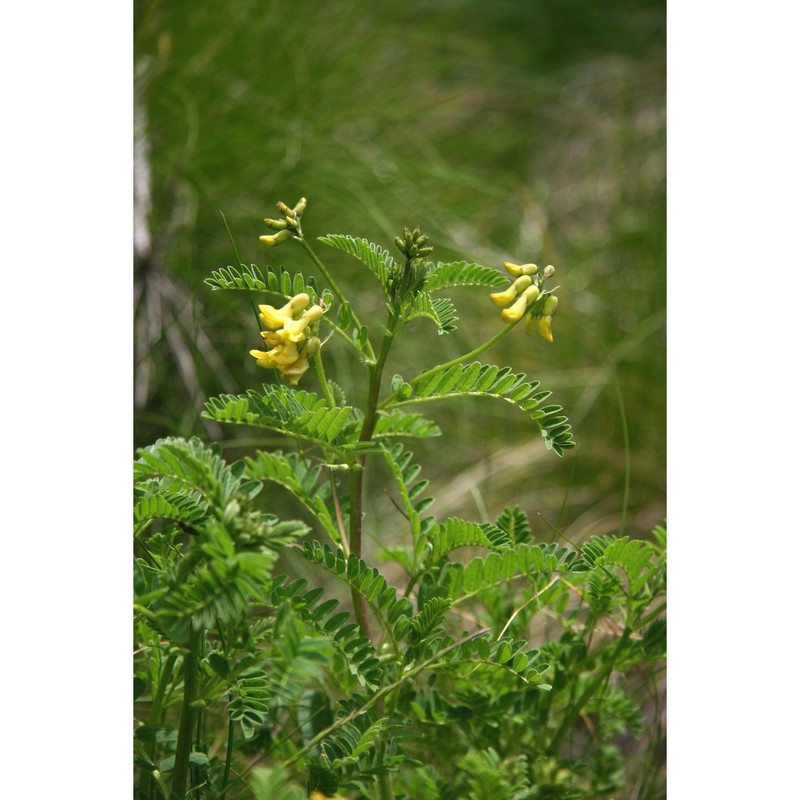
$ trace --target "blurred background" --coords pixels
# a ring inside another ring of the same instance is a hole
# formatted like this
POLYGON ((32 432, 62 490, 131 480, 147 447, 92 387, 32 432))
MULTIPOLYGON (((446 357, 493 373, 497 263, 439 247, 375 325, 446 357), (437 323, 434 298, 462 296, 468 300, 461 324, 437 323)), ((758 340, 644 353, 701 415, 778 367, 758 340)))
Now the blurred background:
MULTIPOLYGON (((551 345, 518 329, 481 357, 539 380, 570 418, 578 446, 560 459, 546 449, 532 425, 510 404, 487 400, 419 407, 452 438, 408 442, 437 501, 432 510, 441 519, 451 515, 492 521, 505 505, 518 504, 529 516, 537 538, 550 541, 556 528, 576 543, 601 532, 644 536, 666 517, 666 394, 665 3, 648 0, 529 0, 407 0, 403 3, 333 0, 190 2, 138 0, 135 4, 135 445, 144 446, 165 435, 202 435, 222 442, 229 459, 274 442, 253 430, 213 426, 199 418, 205 397, 222 392, 240 392, 274 378, 247 354, 261 343, 245 293, 211 291, 202 281, 216 268, 237 263, 224 217, 244 263, 315 273, 303 251, 291 243, 270 251, 257 242, 278 201, 310 200, 303 222, 308 239, 332 232, 365 237, 393 251, 392 238, 405 226, 419 225, 430 236, 435 260, 468 260, 502 269, 503 260, 555 265, 560 303, 551 345)), ((399 341, 386 369, 407 376, 476 347, 503 324, 483 289, 461 289, 450 293, 459 313, 459 329, 438 337, 431 323, 420 319, 399 341)), ((365 320, 384 321, 380 290, 354 259, 319 245, 318 250, 365 320)), ((326 350, 329 374, 363 392, 364 377, 348 352, 333 342, 326 350)), ((367 488, 376 531, 397 518, 378 471, 367 488)))

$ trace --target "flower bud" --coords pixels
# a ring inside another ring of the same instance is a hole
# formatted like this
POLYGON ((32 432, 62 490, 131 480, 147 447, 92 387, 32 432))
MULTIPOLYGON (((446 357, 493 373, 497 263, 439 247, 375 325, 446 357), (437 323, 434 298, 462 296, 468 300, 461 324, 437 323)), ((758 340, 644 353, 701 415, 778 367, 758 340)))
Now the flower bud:
MULTIPOLYGON (((530 304, 535 301, 539 294, 539 290, 537 286, 531 285, 524 291, 513 305, 507 309, 504 309, 501 313, 502 319, 507 322, 515 322, 519 320, 525 312, 530 304)), ((525 278, 530 282, 529 276, 523 276, 515 282, 515 284, 521 281, 525 278)))
POLYGON ((284 229, 273 235, 263 235, 258 238, 264 244, 268 246, 275 246, 291 238, 291 233, 288 229, 284 229))
POLYGON ((501 313, 501 317, 505 322, 509 323, 518 321, 523 315, 527 307, 527 299, 523 293, 509 308, 504 309, 501 313))
POLYGON ((490 294, 490 298, 495 305, 499 307, 503 307, 516 298, 520 291, 527 289, 532 282, 530 276, 524 275, 515 280, 506 291, 490 294))
POLYGON ((523 292, 528 307, 534 302, 536 301, 540 293, 540 288, 536 285, 531 285, 523 292))
POLYGON ((306 309, 310 302, 310 296, 304 292, 296 295, 291 298, 284 308, 289 308, 293 313, 299 311, 306 309))
POLYGON ((531 336, 536 330, 538 326, 538 318, 533 315, 528 315, 525 322, 525 331, 526 335, 531 336))
POLYGON ((552 316, 550 315, 546 315, 540 318, 538 329, 542 338, 549 343, 553 343, 553 337, 551 328, 552 316))
POLYGON ((276 204, 278 209, 285 218, 296 218, 296 214, 294 210, 288 207, 286 204, 280 201, 276 204))
POLYGON ((269 227, 275 230, 281 230, 286 229, 287 225, 285 220, 276 220, 268 218, 264 218, 264 223, 269 227))
POLYGON ((299 218, 304 211, 307 205, 307 199, 302 196, 293 210, 295 216, 299 218))
POLYGON ((310 358, 313 357, 320 348, 321 342, 318 337, 314 336, 309 338, 304 351, 309 359, 310 358))
POLYGON ((529 264, 517 265, 511 262, 504 262, 504 267, 508 273, 514 277, 518 277, 521 275, 532 275, 537 273, 538 269, 537 265, 530 263, 529 264))
POLYGON ((549 295, 544 299, 544 303, 542 309, 542 314, 551 316, 555 314, 558 306, 558 298, 554 295, 549 295))
POLYGON ((544 278, 548 278, 554 274, 555 270, 555 268, 551 265, 549 265, 544 268, 542 275, 544 278))

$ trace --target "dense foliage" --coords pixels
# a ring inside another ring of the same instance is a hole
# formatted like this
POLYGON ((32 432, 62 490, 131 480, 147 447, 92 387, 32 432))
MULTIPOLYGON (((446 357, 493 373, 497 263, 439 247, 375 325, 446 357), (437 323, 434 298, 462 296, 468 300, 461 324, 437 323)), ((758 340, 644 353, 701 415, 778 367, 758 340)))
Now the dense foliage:
POLYGON ((657 798, 662 792, 658 679, 665 657, 665 530, 658 526, 647 540, 603 533, 575 545, 555 528, 553 541, 537 540, 527 513, 512 500, 490 521, 435 515, 428 483, 408 444, 453 434, 418 411, 433 403, 455 404, 473 396, 510 404, 517 415, 515 442, 538 438, 541 448, 559 457, 575 446, 569 421, 549 391, 512 367, 483 363, 477 357, 506 337, 531 333, 552 344, 558 304, 553 267, 505 262, 504 271, 468 261, 433 261, 427 235, 406 229, 394 241, 400 257, 363 238, 334 234, 318 237, 335 254, 355 259, 381 299, 381 319, 350 300, 303 230, 304 198, 293 209, 282 203, 261 242, 304 250, 319 276, 240 263, 215 270, 205 283, 211 290, 254 299, 261 349, 249 351, 268 377, 262 388, 214 395, 205 404, 206 420, 263 432, 271 442, 232 462, 200 438, 165 437, 138 451, 135 466, 135 756, 138 798, 247 798, 287 800, 308 796, 424 800, 612 797, 624 789, 637 798, 657 798), (396 337, 430 342, 452 334, 458 321, 454 304, 438 293, 454 287, 477 287, 496 331, 466 352, 421 371, 413 366, 389 378, 384 369, 396 337), (365 475, 378 475, 396 510, 390 526, 364 512, 365 475), (366 393, 326 368, 338 347, 347 351, 366 382, 366 393), (630 741, 642 738, 647 746, 629 761, 630 741), (278 515, 289 497, 300 518, 278 515))

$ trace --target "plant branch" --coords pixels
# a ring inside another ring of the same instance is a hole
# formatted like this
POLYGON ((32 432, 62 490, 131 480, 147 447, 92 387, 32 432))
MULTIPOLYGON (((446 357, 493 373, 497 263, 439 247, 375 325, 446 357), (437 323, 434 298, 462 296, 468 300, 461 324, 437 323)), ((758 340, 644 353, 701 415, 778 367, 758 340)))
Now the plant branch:
MULTIPOLYGON (((490 347, 513 329, 518 324, 520 320, 508 324, 488 340, 478 347, 467 353, 443 364, 434 367, 422 373, 409 381, 407 382, 412 386, 437 373, 442 372, 450 367, 464 362, 470 360, 490 347)), ((380 405, 380 409, 384 409, 392 403, 399 394, 400 390, 388 395, 380 405)))
MULTIPOLYGON (((301 230, 298 229, 296 238, 319 270, 329 285, 334 294, 341 304, 347 303, 346 298, 329 272, 303 235, 301 230)), ((370 361, 375 361, 375 354, 370 342, 366 340, 366 347, 370 361)), ((364 328, 353 311, 352 314, 353 322, 358 330, 364 328)))
POLYGON ((184 657, 183 671, 184 675, 184 690, 175 756, 175 760, 171 790, 172 800, 184 800, 189 769, 189 757, 191 752, 195 721, 197 710, 194 705, 197 693, 199 672, 199 654, 201 639, 201 631, 192 631, 189 638, 188 650, 184 657))

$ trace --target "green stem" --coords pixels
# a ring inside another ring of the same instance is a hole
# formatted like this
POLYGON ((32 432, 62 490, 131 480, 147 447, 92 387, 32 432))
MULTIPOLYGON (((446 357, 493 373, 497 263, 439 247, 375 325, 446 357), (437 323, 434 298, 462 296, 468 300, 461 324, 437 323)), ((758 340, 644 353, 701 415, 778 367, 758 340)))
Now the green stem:
POLYGON ((586 704, 600 687, 604 684, 611 674, 614 665, 628 641, 631 632, 627 627, 621 636, 613 653, 605 667, 587 687, 581 696, 574 702, 570 704, 569 709, 562 724, 553 738, 547 752, 552 756, 556 756, 563 739, 572 728, 580 713, 586 704))
POLYGON ((224 800, 226 794, 228 789, 227 785, 231 768, 235 725, 233 719, 229 717, 227 746, 226 749, 226 756, 221 785, 222 789, 218 800, 224 800))
POLYGON ((325 375, 320 349, 317 350, 312 358, 318 379, 325 399, 330 408, 334 408, 336 403, 325 375))
POLYGON ((459 648, 467 642, 480 637, 490 632, 490 628, 483 628, 446 647, 424 662, 403 673, 399 679, 377 691, 365 704, 339 719, 327 728, 318 734, 284 763, 285 768, 289 768, 317 746, 317 744, 325 739, 337 730, 363 714, 373 706, 380 702, 391 693, 424 671, 430 668, 449 653, 459 648))
MULTIPOLYGON (((352 466, 350 473, 350 553, 361 559, 362 543, 362 514, 363 466, 364 456, 359 463, 352 466)), ((362 636, 371 638, 370 633, 366 601, 355 586, 351 586, 351 593, 354 609, 354 613, 362 636)))
MULTIPOLYGON (((408 382, 412 386, 437 373, 442 372, 452 366, 468 361, 487 349, 502 338, 514 327, 518 324, 520 320, 508 324, 488 340, 481 345, 469 352, 450 361, 432 368, 420 374, 408 382)), ((380 405, 381 410, 385 408, 398 396, 400 389, 387 397, 380 405)))
MULTIPOLYGON (((359 442, 369 442, 372 438, 377 420, 377 410, 383 372, 386 360, 391 347, 399 320, 390 316, 377 360, 370 368, 370 385, 364 420, 359 437, 359 442)), ((362 554, 362 507, 364 468, 366 455, 362 455, 350 473, 350 552, 360 559, 362 554)), ((366 601, 355 587, 351 589, 355 613, 362 635, 369 637, 369 630, 366 601)))
MULTIPOLYGON (((159 678, 159 683, 152 702, 149 720, 150 725, 158 725, 160 720, 162 707, 168 683, 177 660, 177 653, 173 652, 169 655, 159 678)), ((150 795, 152 784, 152 770, 142 766, 140 781, 142 793, 145 797, 150 795)), ((151 761, 155 761, 156 743, 149 745, 148 751, 151 761)))
POLYGON ((197 710, 194 704, 196 699, 198 686, 201 632, 191 631, 188 650, 184 657, 183 671, 184 675, 184 688, 176 749, 171 791, 173 800, 184 800, 189 769, 189 757, 191 753, 193 735, 197 710))
MULTIPOLYGON (((295 237, 315 264, 329 285, 334 294, 341 304, 345 304, 347 301, 344 295, 327 269, 311 247, 303 235, 299 228, 295 237)), ((375 361, 375 354, 370 342, 367 339, 366 347, 370 361, 375 361)), ((359 330, 363 327, 354 312, 352 312, 352 318, 355 325, 359 330)))

